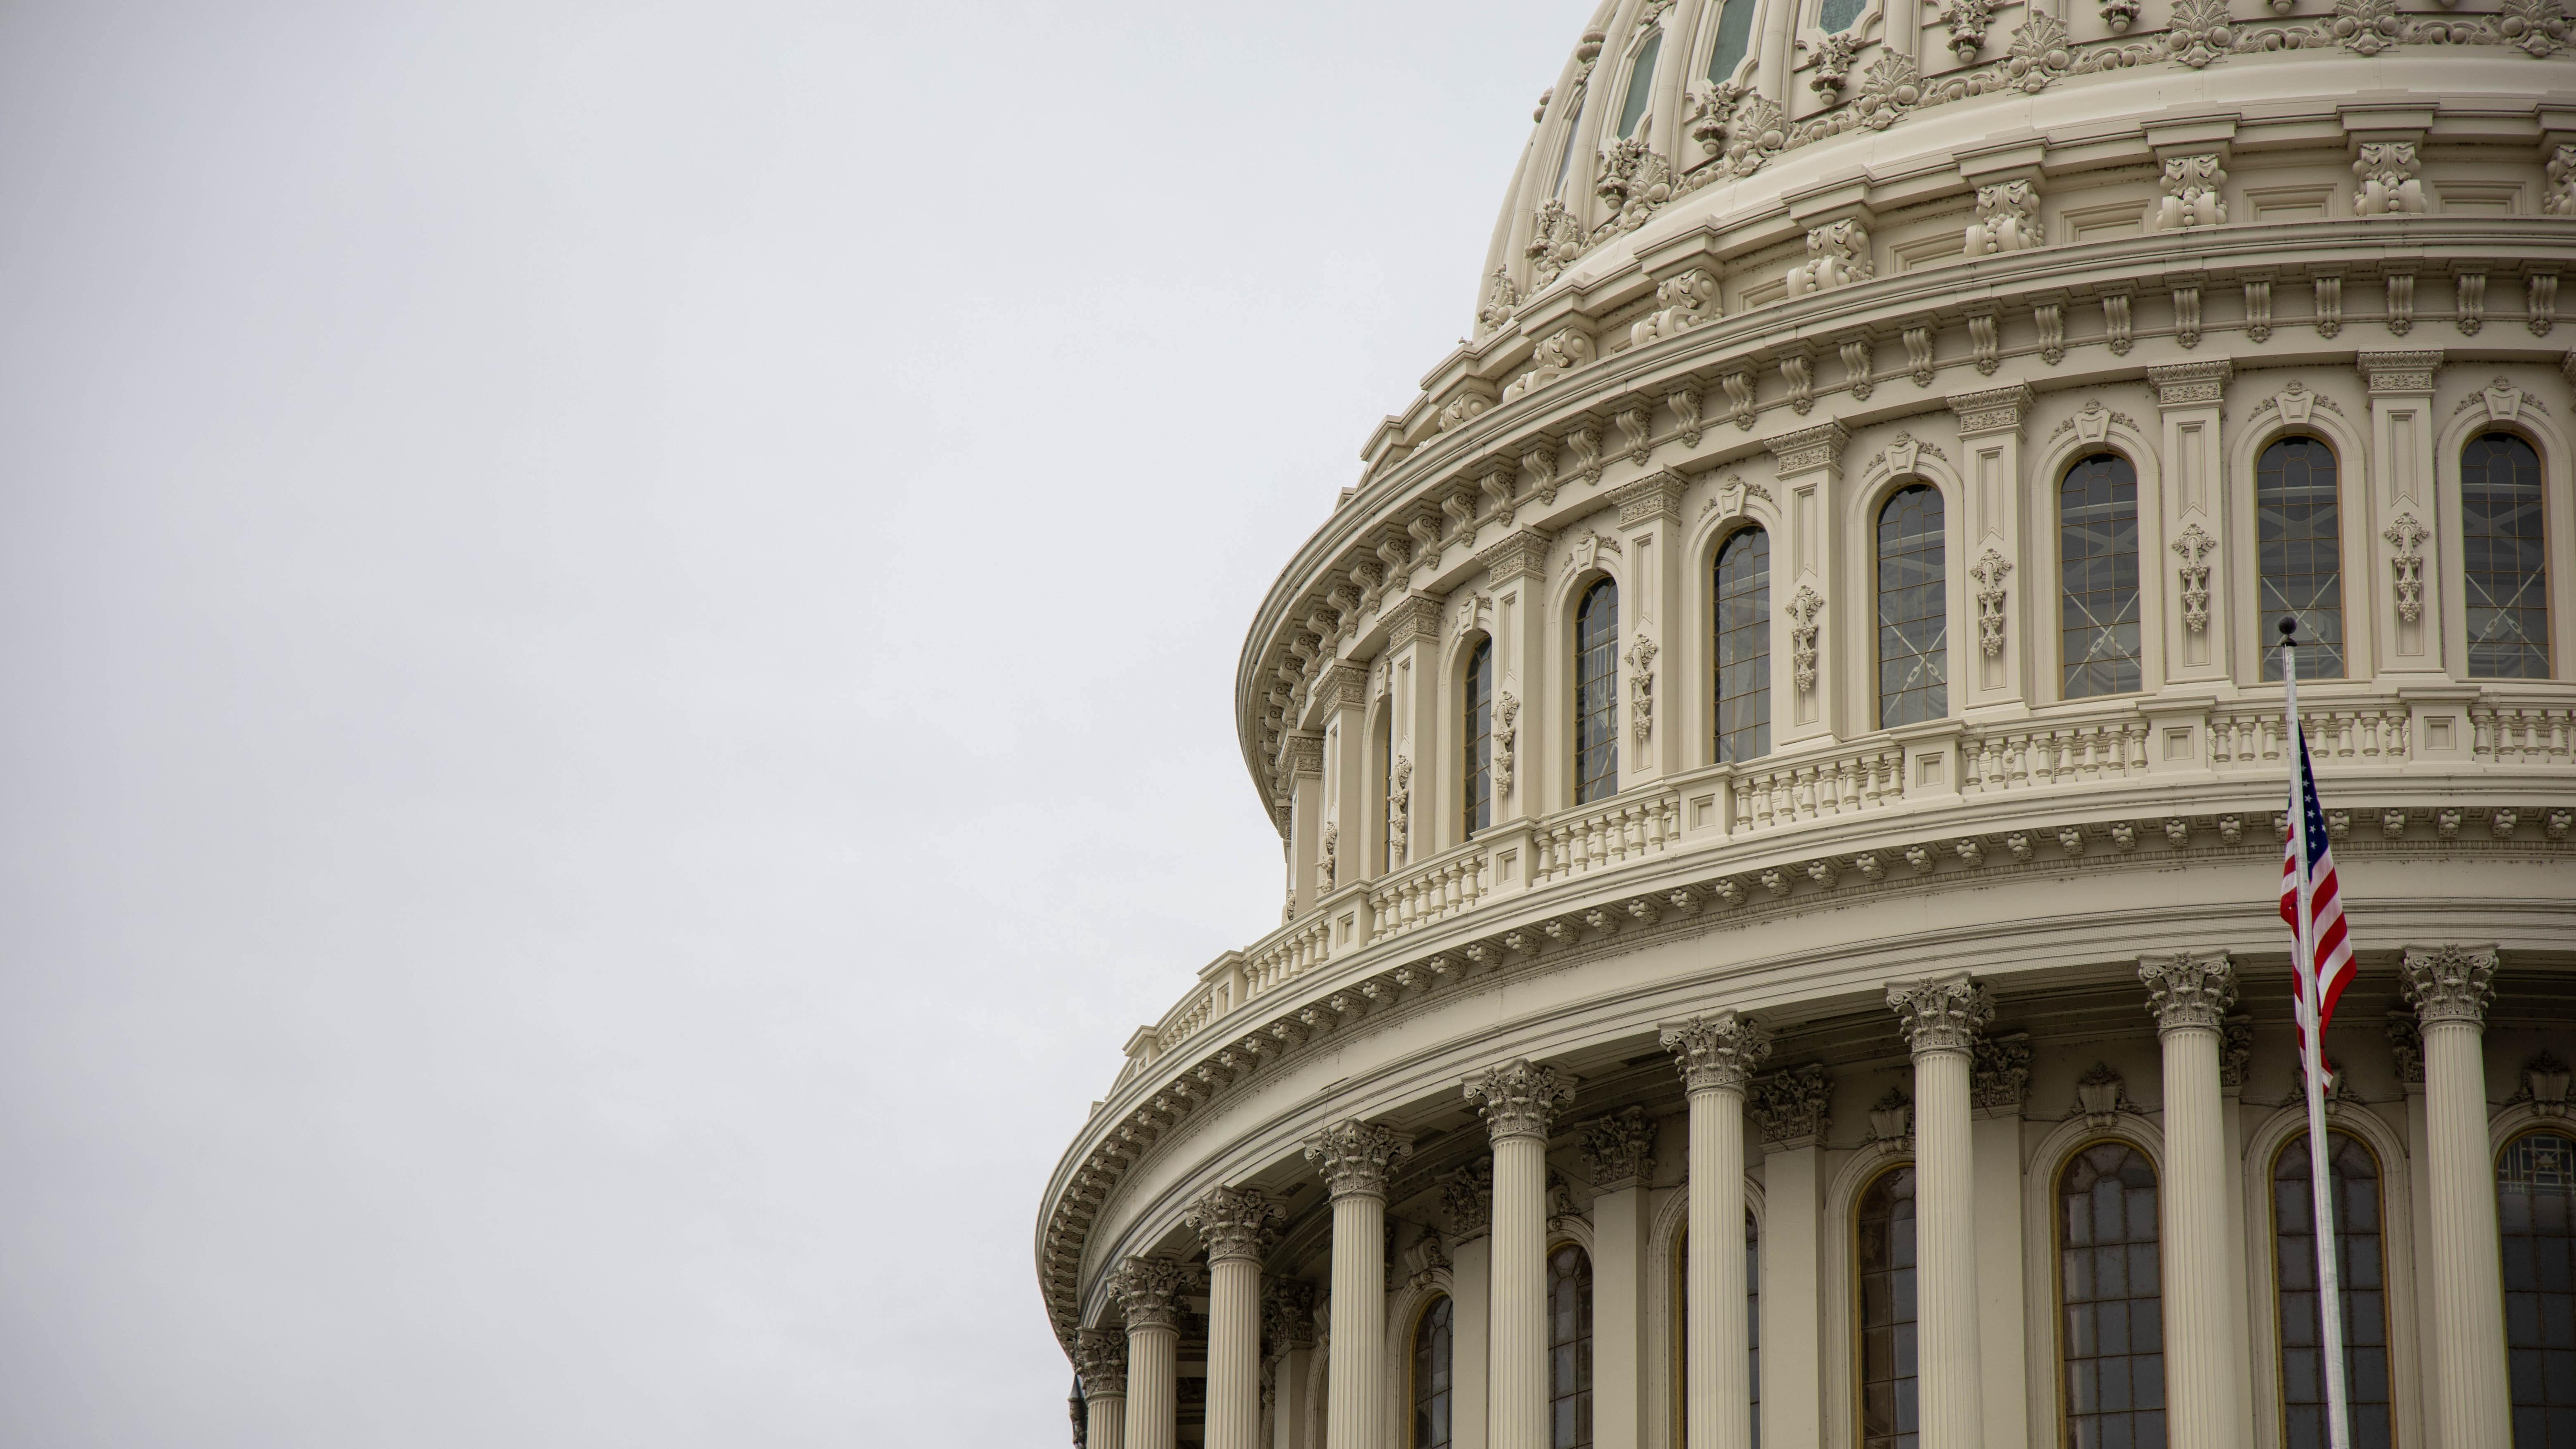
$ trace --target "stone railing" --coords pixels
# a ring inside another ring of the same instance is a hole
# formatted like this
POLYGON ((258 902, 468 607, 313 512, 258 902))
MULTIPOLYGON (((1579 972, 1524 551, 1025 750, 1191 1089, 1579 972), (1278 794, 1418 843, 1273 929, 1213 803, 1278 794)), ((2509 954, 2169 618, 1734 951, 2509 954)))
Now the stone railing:
MULTIPOLYGON (((2333 705, 2321 703, 2301 707, 2301 721, 2313 763, 2320 765, 2377 761, 2398 762, 2410 757, 2411 715, 2404 705, 2333 705)), ((2211 763, 2220 770, 2251 765, 2285 769, 2284 746, 2286 738, 2281 710, 2277 704, 2244 704, 2213 711, 2209 720, 2211 763)))
POLYGON ((1245 951, 1245 997, 1259 996, 1291 981, 1324 962, 1329 956, 1328 919, 1315 914, 1288 924, 1245 951))
POLYGON ((2146 773, 2149 725, 2130 712, 2118 718, 1968 730, 1961 738, 1959 780, 1963 796, 2044 786, 2126 780, 2146 773))
POLYGON ((2472 753, 2479 762, 2493 764, 2568 764, 2576 747, 2576 708, 2564 703, 2502 700, 2470 707, 2472 753))
POLYGON ((1903 750, 1880 739, 1814 758, 1775 765, 1751 764, 1729 781, 1731 834, 1741 834, 1838 817, 1898 801, 1903 795, 1903 750))
POLYGON ((1663 852, 1677 844, 1681 835, 1678 791, 1664 790, 1640 791, 1543 821, 1532 828, 1532 885, 1539 885, 1663 852))
POLYGON ((1372 945, 1475 907, 1492 886, 1490 855, 1481 844, 1473 842, 1377 881, 1368 892, 1371 928, 1368 940, 1372 945))

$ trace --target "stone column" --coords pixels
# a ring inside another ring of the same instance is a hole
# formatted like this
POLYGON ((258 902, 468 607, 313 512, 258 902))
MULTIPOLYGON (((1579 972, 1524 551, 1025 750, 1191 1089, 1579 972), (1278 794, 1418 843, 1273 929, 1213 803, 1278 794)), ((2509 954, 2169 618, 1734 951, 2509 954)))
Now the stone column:
POLYGON ((2022 1115, 2033 1048, 2024 1033, 1981 1037, 1975 1045, 1971 1078, 1974 1153, 1978 1182, 1978 1267, 1983 1385, 1982 1410, 1987 1449, 2024 1449, 2029 1440, 2026 1344, 2029 1323, 2024 1295, 2022 1172, 2022 1115))
POLYGON ((1819 1270, 1823 1183, 1819 1142, 1828 1120, 1831 1079, 1821 1066, 1812 1063, 1767 1074, 1752 1085, 1748 1097, 1763 1134, 1766 1213, 1761 1245, 1762 1432, 1768 1442, 1780 1445, 1813 1445, 1821 1438, 1822 1380, 1819 1270))
POLYGON ((1122 1449, 1125 1431, 1126 1373, 1126 1335, 1120 1331, 1104 1329, 1083 1329, 1077 1339, 1076 1364, 1081 1377, 1086 1415, 1085 1442, 1089 1449, 1122 1449))
POLYGON ((1385 1346, 1385 1196, 1393 1162, 1410 1151, 1410 1141, 1383 1127, 1352 1118, 1327 1129, 1304 1144, 1308 1160, 1319 1162, 1333 1205, 1331 1331, 1328 1353, 1326 1449, 1384 1449, 1386 1351, 1385 1346))
POLYGON ((1912 1052, 1915 1072, 1914 1134, 1917 1182, 1918 1387, 1923 1449, 1981 1449, 1980 1356, 1976 1301, 1976 1237, 1970 1087, 1972 1055, 1977 1030, 1994 1015, 1989 993, 1964 974, 1888 988, 1887 999, 1912 1052))
POLYGON ((1176 1349, 1186 1272, 1180 1264, 1165 1259, 1132 1257, 1123 1261, 1110 1281, 1110 1294, 1119 1302, 1126 1316, 1128 1379, 1132 1411, 1127 1415, 1123 1449, 1177 1449, 1177 1402, 1176 1349))
POLYGON ((1260 1254, 1263 1232, 1279 1214, 1278 1206, 1252 1189, 1217 1187, 1198 1200, 1184 1214, 1184 1222, 1199 1233, 1209 1259, 1210 1290, 1205 1449, 1258 1449, 1260 1354, 1260 1254))
POLYGON ((1652 1147, 1656 1128, 1641 1108, 1631 1107, 1588 1124, 1581 1134, 1582 1157, 1595 1191, 1591 1211, 1594 1234, 1594 1443, 1605 1446, 1643 1444, 1649 1411, 1645 1391, 1646 1295, 1650 1224, 1647 1201, 1653 1168, 1652 1147))
POLYGON ((2429 1163, 2430 1271, 2420 1279, 2429 1285, 2436 1331, 2432 1359, 2438 1409, 2436 1442, 2447 1449, 2506 1444, 2511 1431, 2500 1270, 2500 1250, 2482 1049, 2483 1019, 2498 958, 2494 947, 2407 949, 2401 969, 2406 998, 2416 1008, 2421 1037, 2429 1163))
POLYGON ((1301 1449, 1306 1442, 1307 1392, 1315 1334, 1315 1288, 1310 1284, 1294 1280, 1273 1283, 1263 1298, 1262 1314, 1273 1379, 1273 1408, 1269 1449, 1301 1449))
POLYGON ((1687 1358, 1684 1368, 1688 1449, 1750 1449, 1752 1438, 1748 1352, 1749 1313, 1744 1276, 1744 1092, 1751 1073, 1771 1052, 1770 1034, 1756 1022, 1728 1009, 1663 1028, 1660 1044, 1674 1055, 1688 1095, 1690 1132, 1688 1277, 1686 1282, 1687 1358))
POLYGON ((2169 1445, 2174 1449, 2230 1449, 2235 1443, 2236 1378, 2245 1360, 2236 1347, 2230 1294, 2226 1150, 2219 1075, 2221 1036, 2225 1015, 2234 998, 2235 973, 2223 951, 2146 955, 2138 967, 2162 1040, 2165 1170, 2160 1213, 2160 1246, 2169 1445))
POLYGON ((1477 1074, 1465 1084, 1466 1097, 1480 1105, 1494 1148, 1490 1320, 1489 1449, 1549 1449, 1549 1338, 1546 1295, 1546 1140, 1558 1108, 1573 1096, 1570 1080, 1560 1070, 1521 1060, 1477 1074))

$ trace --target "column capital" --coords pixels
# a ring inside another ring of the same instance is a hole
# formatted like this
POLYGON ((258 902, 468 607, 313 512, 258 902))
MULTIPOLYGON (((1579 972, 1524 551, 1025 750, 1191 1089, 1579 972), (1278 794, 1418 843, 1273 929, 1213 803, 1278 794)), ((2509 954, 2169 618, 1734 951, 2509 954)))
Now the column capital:
POLYGON ((1968 437, 1995 432, 2018 432, 2029 409, 2035 401, 2035 394, 2026 384, 2015 384, 2005 387, 1951 395, 1944 400, 1956 416, 1959 436, 1968 437))
POLYGON ((1167 1259, 1128 1256, 1109 1278, 1108 1291, 1124 1311, 1128 1331, 1156 1328, 1178 1330, 1183 1307, 1181 1297, 1189 1275, 1182 1264, 1167 1259))
POLYGON ((1254 1189, 1218 1186, 1202 1196, 1183 1213, 1183 1223, 1198 1232, 1211 1264, 1231 1259, 1259 1260, 1265 1229, 1282 1214, 1278 1205, 1254 1189))
POLYGON ((1769 1055, 1772 1044, 1770 1032, 1756 1021, 1728 1008, 1661 1027, 1659 1044, 1673 1055, 1688 1092, 1712 1089, 1743 1091, 1752 1073, 1769 1055))
POLYGON ((2220 1031, 2236 994, 2236 972, 2225 951, 2146 954, 2141 956, 2137 976, 2148 992, 2148 1009, 2157 1017, 2160 1034, 2183 1030, 2220 1031))
POLYGON ((1505 535, 1476 554, 1477 561, 1487 569, 1491 587, 1498 589, 1513 579, 1527 577, 1544 581, 1546 574, 1546 555, 1554 536, 1536 528, 1522 528, 1505 535))
POLYGON ((1494 1141, 1520 1136, 1544 1138, 1548 1135, 1558 1108, 1574 1096, 1572 1080, 1557 1067, 1536 1065, 1523 1058, 1469 1077, 1464 1086, 1466 1098, 1478 1105, 1494 1141))
POLYGON ((1294 1349, 1312 1347, 1316 1340, 1315 1328, 1317 1293, 1315 1285, 1297 1280, 1280 1280, 1272 1283, 1265 1292, 1262 1302, 1262 1333, 1273 1355, 1294 1349))
POLYGON ((1320 776, 1322 772, 1323 736, 1318 732, 1290 732, 1282 737, 1279 753, 1282 772, 1295 776, 1320 776))
POLYGON ((1654 1125, 1640 1107, 1631 1107, 1587 1123, 1581 1133, 1581 1151, 1597 1193, 1646 1185, 1653 1172, 1654 1125))
POLYGON ((1452 1240, 1467 1241, 1490 1231, 1493 1189, 1493 1170, 1490 1156, 1480 1156, 1473 1161, 1444 1175, 1438 1180, 1444 1213, 1449 1222, 1452 1240))
POLYGON ((2369 394, 2425 394, 2433 391, 2435 374, 2445 358, 2441 350, 2362 352, 2357 355, 2356 364, 2365 375, 2369 394))
POLYGON ((1319 1162, 1331 1197, 1362 1196, 1384 1198, 1393 1163, 1411 1152, 1411 1140, 1383 1126, 1352 1119, 1328 1127, 1305 1142, 1303 1151, 1308 1161, 1319 1162))
POLYGON ((1821 1064, 1810 1063, 1765 1074, 1749 1084, 1750 1112, 1760 1125, 1765 1145, 1792 1148, 1807 1146, 1817 1140, 1830 1122, 1828 1111, 1832 1078, 1821 1064))
POLYGON ((2405 998, 2415 1008, 2420 1024, 2459 1023, 2482 1028, 2485 1008, 2493 998, 2492 978, 2498 966, 2498 952, 2493 946, 2469 947, 2449 945, 2431 948, 2407 948, 2400 967, 2405 998))
POLYGON ((1769 445, 1778 475, 1784 478, 1837 465, 1850 435, 1840 422, 1830 421, 1782 435, 1769 445))
POLYGON ((2232 364, 2227 358, 2148 367, 2147 372, 2151 384, 2156 388, 2161 409, 2217 406, 2223 399, 2224 387, 2232 375, 2232 364))
POLYGON ((1887 1005, 1898 1015, 1900 1030, 1914 1056, 1937 1052, 1970 1052, 1979 1029, 1994 1017, 1991 993, 1964 973, 1887 988, 1887 1005))
POLYGON ((1125 1333, 1112 1329, 1082 1329, 1078 1335, 1074 1358, 1085 1398, 1124 1397, 1126 1390, 1127 1348, 1125 1333))
POLYGON ((1971 1105, 1981 1113, 2018 1113, 2026 1101, 2033 1050, 2026 1033, 2017 1032, 1998 1037, 1979 1036, 1972 1047, 1971 1105))

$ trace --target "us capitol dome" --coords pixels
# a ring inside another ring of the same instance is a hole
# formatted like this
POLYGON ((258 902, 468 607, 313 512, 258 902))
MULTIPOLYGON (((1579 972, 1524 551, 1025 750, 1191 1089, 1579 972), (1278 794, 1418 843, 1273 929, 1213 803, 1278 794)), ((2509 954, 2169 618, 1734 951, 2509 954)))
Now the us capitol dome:
POLYGON ((2301 696, 2360 968, 2326 1038, 2355 1449, 2576 1446, 2576 759, 2576 360, 2556 309, 2576 244, 2576 39, 2562 0, 1616 0, 1592 12, 1540 102, 1472 291, 1474 331, 1368 439, 1358 480, 1290 558, 1249 623, 1234 696, 1244 763, 1285 844, 1284 904, 1144 1026, 1042 1192, 1034 1248, 1043 1309, 1080 1374, 1077 1426, 1093 1449, 2304 1449, 2327 1440, 2288 932, 2278 915, 2287 779, 2276 617, 2300 620, 2301 696))

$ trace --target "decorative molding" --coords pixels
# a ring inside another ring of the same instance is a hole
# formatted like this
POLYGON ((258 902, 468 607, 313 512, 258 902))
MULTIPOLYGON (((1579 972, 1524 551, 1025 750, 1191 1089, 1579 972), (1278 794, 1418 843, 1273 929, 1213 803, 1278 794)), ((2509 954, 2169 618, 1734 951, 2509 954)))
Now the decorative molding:
POLYGON ((1682 520, 1681 501, 1689 486, 1689 479, 1678 471, 1666 468, 1612 490, 1606 497, 1620 509, 1619 526, 1625 528, 1662 518, 1678 523, 1682 520))
POLYGON ((1472 1075, 1464 1084, 1466 1099, 1477 1105, 1492 1138, 1498 1142, 1516 1136, 1547 1137, 1559 1108, 1574 1097, 1573 1080, 1559 1069, 1522 1059, 1472 1075))
POLYGON ((2088 1126, 2098 1131, 2112 1128, 2121 1112, 2135 1110, 2127 1097, 2124 1078, 2105 1062, 2097 1062, 2076 1083, 2077 1110, 2085 1117, 2088 1126))
POLYGON ((1233 1259, 1259 1260, 1266 1232, 1283 1215, 1280 1206, 1255 1189, 1219 1186, 1202 1195, 1183 1212, 1182 1223, 1198 1233, 1210 1264, 1233 1259))
POLYGON ((2025 384, 2015 384, 2006 387, 1950 396, 1945 402, 1957 416, 1959 434, 1963 438, 1998 432, 2017 432, 2035 398, 2034 392, 2025 384))
POLYGON ((1551 542, 1551 536, 1539 529, 1526 528, 1513 531, 1475 555, 1477 562, 1487 571, 1490 584, 1497 588, 1517 578, 1545 579, 1544 556, 1551 542))
POLYGON ((1886 1004, 1899 1018, 1899 1028, 1911 1051, 1917 1055, 1940 1051, 1970 1051, 1979 1029, 1993 1018, 1994 1010, 1989 990, 1962 974, 1887 987, 1886 1004))
POLYGON ((2006 638, 2006 606, 2008 595, 2004 580, 2013 567, 1997 549, 1989 548, 1969 572, 1979 585, 1975 596, 1978 610, 1977 620, 1981 652, 1988 658, 1998 658, 2002 653, 2006 638))
POLYGON ((2353 202, 2356 215, 2366 217, 2423 214, 2427 208, 2418 171, 2417 145, 2411 141, 2375 141, 2361 143, 2351 168, 2357 181, 2353 202))
POLYGON ((1659 1044, 1674 1057, 1687 1092, 1715 1089, 1743 1092, 1753 1072, 1769 1056, 1772 1044, 1770 1031, 1754 1019, 1727 1008, 1660 1028, 1659 1044))
POLYGON ((2207 361, 2155 366, 2147 369, 2148 378, 2157 391, 2160 408, 2215 407, 2223 403, 2224 389, 2232 374, 2232 365, 2226 358, 2207 361))
POLYGON ((2411 1092, 2418 1092, 2424 1087, 2424 1071, 2419 1024, 2413 1012, 2402 1006, 2389 1009, 2385 1028, 2397 1080, 2411 1092))
POLYGON ((1868 1144, 1883 1151, 1903 1151, 1911 1144, 1913 1132, 1913 1100, 1901 1086, 1892 1088, 1871 1107, 1867 1115, 1869 1123, 1868 1144))
POLYGON ((2141 957, 2137 975, 2149 994, 2148 1009, 2155 1015, 2160 1033, 2192 1029, 2220 1031, 2236 995, 2236 971, 2225 951, 2148 954, 2141 957))
POLYGON ((1490 1155, 1480 1155, 1468 1164, 1444 1174, 1437 1179, 1444 1215, 1449 1222, 1452 1237, 1463 1243, 1490 1230, 1493 1174, 1490 1155))
POLYGON ((1569 550, 1560 559, 1560 575, 1584 572, 1598 567, 1601 553, 1623 554, 1623 545, 1618 538, 1588 529, 1571 537, 1569 550))
POLYGON ((1127 1340, 1125 1332, 1095 1328, 1086 1328, 1079 1331, 1074 1355, 1084 1398, 1123 1398, 1126 1393, 1127 1340))
POLYGON ((1965 254, 1972 257, 2032 248, 2044 244, 2039 215, 2039 193, 2034 183, 2026 178, 1978 186, 1975 193, 1977 217, 1965 230, 1965 254))
POLYGON ((2397 614, 2401 621, 2411 624, 2419 621, 2423 612, 2422 545, 2431 535, 2410 512, 2402 512, 2381 534, 2392 549, 2391 562, 2397 614))
POLYGON ((2401 981, 2405 1000, 2415 1008, 2420 1024, 2459 1023, 2482 1027, 2485 1009, 2493 997, 2492 979, 2500 960, 2494 947, 2466 947, 2448 945, 2434 948, 2407 948, 2400 963, 2401 981))
POLYGON ((1189 1276, 1183 1265, 1167 1259, 1132 1256, 1124 1259, 1106 1281, 1107 1294, 1122 1307, 1128 1332, 1157 1328, 1178 1332, 1186 1309, 1181 1297, 1189 1276))
POLYGON ((1810 1063, 1765 1074, 1753 1079, 1748 1088, 1748 1111, 1761 1130, 1764 1144, 1790 1150, 1815 1143, 1830 1124, 1828 1109, 1833 1079, 1821 1064, 1810 1063))
POLYGON ((1306 1160, 1320 1164, 1323 1177, 1331 1197, 1360 1196, 1384 1197, 1394 1162, 1411 1153, 1412 1141, 1389 1128, 1350 1118, 1326 1128, 1305 1141, 1303 1151, 1306 1160))
POLYGON ((1653 725, 1653 667, 1658 648, 1651 637, 1639 632, 1626 655, 1633 732, 1636 743, 1642 747, 1650 741, 1653 725))
POLYGON ((1874 455, 1865 466, 1865 474, 1875 474, 1883 464, 1890 478, 1916 474, 1920 455, 1926 453, 1947 463, 1947 455, 1938 445, 1916 439, 1908 432, 1900 431, 1885 449, 1874 455))
POLYGON ((1266 1286, 1262 1303, 1262 1334, 1268 1353, 1275 1356, 1299 1348, 1312 1347, 1316 1340, 1316 1309, 1319 1294, 1316 1285, 1292 1279, 1275 1279, 1266 1286))
POLYGON ((1818 627, 1815 617, 1826 601, 1811 586, 1802 584, 1787 606, 1792 620, 1792 653, 1794 682, 1799 693, 1807 693, 1815 688, 1818 678, 1818 627))
POLYGON ((2525 1063, 2520 1073, 2520 1086, 2513 1100, 2529 1104, 2536 1116, 2553 1119, 2562 1119, 2568 1116, 2571 1073, 2570 1065, 2546 1047, 2525 1063))
POLYGON ((2440 350, 2411 351, 2360 352, 2356 359, 2357 367, 2366 375, 2368 391, 2374 395, 2427 394, 2433 390, 2435 375, 2444 358, 2440 350))
POLYGON ((1655 1128, 1642 1107, 1633 1106, 1587 1123, 1580 1134, 1580 1154, 1596 1194, 1647 1186, 1653 1173, 1655 1128))
POLYGON ((1858 218, 1845 218, 1808 229, 1805 240, 1808 259, 1790 268, 1786 278, 1787 296, 1796 297, 1872 279, 1874 275, 1868 230, 1858 218))
POLYGON ((2219 1068, 2220 1087, 2223 1095, 2236 1095, 2241 1093, 2253 1052, 2253 1030, 2250 1017, 2241 1015, 2227 1017, 2223 1023, 2219 1068))
POLYGON ((1716 493, 1704 501, 1700 516, 1704 518, 1713 512, 1729 517, 1741 515, 1745 512, 1745 502, 1748 497, 1758 497, 1771 504, 1775 501, 1768 489, 1760 484, 1747 484, 1740 476, 1729 474, 1719 482, 1716 493))
POLYGON ((1507 690, 1499 693, 1494 719, 1492 764, 1495 799, 1499 800, 1510 795, 1513 782, 1514 747, 1516 742, 1519 700, 1507 690))
POLYGON ((2026 1100, 2033 1049, 2026 1033, 2017 1032, 1993 1037, 1979 1036, 1972 1045, 1971 1094, 1973 1108, 1990 1113, 2019 1112, 2026 1100))
POLYGON ((1781 435, 1768 446, 1778 475, 1784 478, 1798 473, 1834 466, 1849 440, 1849 433, 1839 422, 1829 421, 1781 435))
POLYGON ((2187 631, 2193 634, 2205 634, 2210 622, 2209 554, 2217 544, 2196 522, 2188 525, 2170 546, 2183 561, 2178 570, 2183 621, 2187 631))
MULTIPOLYGON (((2148 231, 2176 230, 2223 225, 2228 217, 2222 189, 2228 179, 2221 156, 2215 151, 2167 157, 2162 161, 2160 184, 2162 194, 2144 218, 2148 231)), ((2225 0, 2177 0, 2173 24, 2177 33, 2187 39, 2194 34, 2185 17, 2186 8, 2215 8, 2223 34, 2225 0)))

